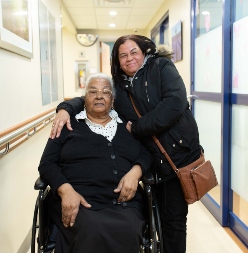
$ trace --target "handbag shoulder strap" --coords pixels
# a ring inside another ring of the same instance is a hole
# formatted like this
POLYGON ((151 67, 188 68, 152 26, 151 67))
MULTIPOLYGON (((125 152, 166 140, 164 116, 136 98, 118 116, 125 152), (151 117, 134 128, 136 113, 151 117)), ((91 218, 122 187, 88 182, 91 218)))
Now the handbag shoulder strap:
POLYGON ((139 118, 141 118, 142 117, 137 108, 135 104, 131 94, 129 92, 129 96, 134 109, 139 118))
MULTIPOLYGON (((177 167, 175 165, 168 154, 165 150, 160 142, 154 134, 152 137, 154 141, 162 153, 166 158, 172 167, 175 172, 177 173, 178 171, 177 167)), ((129 94, 130 99, 135 111, 139 118, 141 117, 141 116, 137 108, 134 103, 133 99, 130 93, 129 94)))

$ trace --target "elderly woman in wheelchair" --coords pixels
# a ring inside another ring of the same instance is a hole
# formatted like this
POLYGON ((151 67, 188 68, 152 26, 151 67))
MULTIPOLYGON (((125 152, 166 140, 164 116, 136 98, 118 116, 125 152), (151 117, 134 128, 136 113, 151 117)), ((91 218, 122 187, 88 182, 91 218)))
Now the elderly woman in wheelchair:
POLYGON ((112 108, 115 92, 112 81, 106 74, 98 73, 89 77, 86 84, 85 103, 84 111, 70 118, 73 131, 69 131, 65 126, 59 138, 49 139, 42 156, 39 167, 40 176, 49 184, 51 188, 49 196, 50 216, 58 228, 56 239, 55 252, 61 253, 74 252, 95 253, 99 252, 104 253, 139 253, 142 242, 142 233, 144 225, 143 208, 143 198, 139 183, 141 176, 150 167, 150 156, 148 152, 128 131, 124 119, 112 108))

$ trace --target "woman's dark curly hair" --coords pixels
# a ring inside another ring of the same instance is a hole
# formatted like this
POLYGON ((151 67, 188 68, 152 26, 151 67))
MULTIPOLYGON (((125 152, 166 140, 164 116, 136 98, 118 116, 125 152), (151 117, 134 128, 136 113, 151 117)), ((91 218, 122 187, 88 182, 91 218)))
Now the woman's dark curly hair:
POLYGON ((131 40, 135 42, 139 47, 140 48, 144 55, 151 54, 151 55, 155 55, 156 51, 156 46, 153 41, 148 38, 144 36, 133 34, 129 35, 125 35, 118 38, 113 47, 113 48, 111 56, 111 71, 112 77, 115 83, 116 83, 117 80, 121 80, 121 75, 125 74, 121 68, 120 70, 120 66, 118 53, 120 45, 124 44, 127 40, 131 40))

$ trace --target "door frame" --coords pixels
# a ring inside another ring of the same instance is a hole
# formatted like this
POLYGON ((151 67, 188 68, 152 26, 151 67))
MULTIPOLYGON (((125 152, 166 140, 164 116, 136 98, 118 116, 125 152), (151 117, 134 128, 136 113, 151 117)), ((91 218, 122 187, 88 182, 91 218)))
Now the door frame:
POLYGON ((232 117, 231 112, 233 104, 248 105, 248 94, 238 94, 232 93, 232 29, 234 10, 234 0, 224 0, 222 6, 223 10, 222 23, 222 70, 221 93, 205 92, 200 92, 194 91, 194 68, 195 64, 194 62, 195 54, 194 56, 195 42, 195 29, 196 25, 195 18, 195 10, 196 0, 191 0, 191 74, 191 107, 194 114, 194 100, 197 99, 208 101, 221 103, 221 126, 222 130, 221 135, 221 162, 220 207, 208 194, 201 199, 202 202, 222 226, 230 227, 245 244, 248 245, 248 228, 232 211, 232 206, 233 200, 232 200, 231 177, 231 135, 232 117))

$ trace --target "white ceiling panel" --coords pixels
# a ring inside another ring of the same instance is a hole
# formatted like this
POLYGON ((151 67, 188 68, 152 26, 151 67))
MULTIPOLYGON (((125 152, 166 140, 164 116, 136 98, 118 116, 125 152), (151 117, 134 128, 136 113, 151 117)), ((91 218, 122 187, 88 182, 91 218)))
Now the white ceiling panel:
POLYGON ((122 24, 124 25, 116 25, 116 27, 110 27, 112 28, 109 27, 106 29, 107 25, 108 24, 104 24, 102 23, 98 25, 98 29, 101 30, 124 30, 126 29, 126 25, 122 24))
POLYGON ((135 23, 136 27, 134 28, 133 26, 133 22, 128 22, 126 26, 126 29, 141 29, 145 29, 148 24, 148 22, 144 19, 142 20, 136 21, 135 23))
POLYGON ((87 8, 88 7, 92 8, 94 7, 93 0, 62 0, 64 4, 67 8, 70 7, 83 7, 87 8))
POLYGON ((135 22, 133 23, 140 22, 140 21, 147 22, 148 23, 151 17, 152 16, 134 16, 136 17, 132 16, 131 16, 128 21, 128 23, 132 22, 130 23, 135 22))
MULTIPOLYGON (((97 24, 102 26, 103 25, 107 26, 108 28, 109 26, 109 22, 110 24, 109 20, 104 19, 100 19, 100 21, 98 18, 97 23, 97 24)), ((116 20, 115 22, 116 26, 120 26, 118 27, 123 26, 121 27, 125 26, 127 22, 126 21, 121 19, 122 20, 116 20)))
POLYGON ((103 16, 97 16, 96 18, 98 22, 103 22, 114 23, 118 23, 116 22, 121 23, 119 22, 125 23, 127 22, 127 18, 129 18, 124 16, 126 18, 121 17, 117 17, 103 16))
POLYGON ((79 17, 75 17, 74 20, 76 22, 80 22, 85 26, 86 21, 87 23, 90 22, 94 22, 96 26, 96 21, 98 21, 94 18, 96 17, 81 16, 77 16, 79 17))
POLYGON ((114 30, 118 29, 122 30, 129 29, 145 29, 154 15, 161 7, 165 0, 120 0, 120 3, 114 2, 116 3, 107 2, 110 0, 62 0, 69 14, 77 29, 87 29, 114 30), (117 12, 117 16, 112 16, 108 13, 113 10, 117 12), (109 23, 115 23, 117 27, 113 28, 109 27, 109 23))
POLYGON ((155 8, 142 8, 144 9, 137 8, 133 8, 131 12, 131 17, 140 16, 149 16, 153 17, 153 16, 157 11, 159 9, 155 8))
POLYGON ((124 16, 129 15, 132 9, 130 8, 95 8, 95 12, 97 16, 100 15, 105 15, 109 16, 110 11, 115 11, 117 12, 117 16, 124 16))
POLYGON ((74 17, 74 16, 79 15, 89 15, 87 16, 91 15, 94 16, 95 14, 95 12, 93 8, 87 8, 80 7, 76 8, 68 8, 69 13, 74 17))
POLYGON ((94 22, 90 21, 83 22, 79 21, 80 22, 76 21, 75 24, 76 25, 78 29, 95 29, 95 27, 97 27, 96 21, 92 21, 94 22))
POLYGON ((94 6, 97 7, 105 8, 112 7, 132 7, 134 2, 136 1, 134 0, 114 0, 116 1, 110 0, 94 0, 93 3, 94 1, 94 6))
POLYGON ((163 4, 165 0, 135 0, 133 6, 133 8, 139 7, 140 8, 146 8, 153 7, 158 8, 163 4))

